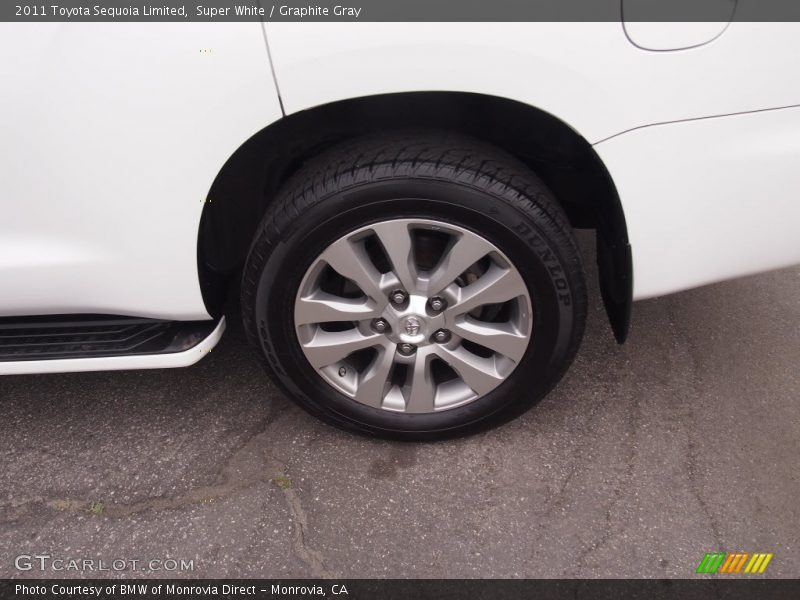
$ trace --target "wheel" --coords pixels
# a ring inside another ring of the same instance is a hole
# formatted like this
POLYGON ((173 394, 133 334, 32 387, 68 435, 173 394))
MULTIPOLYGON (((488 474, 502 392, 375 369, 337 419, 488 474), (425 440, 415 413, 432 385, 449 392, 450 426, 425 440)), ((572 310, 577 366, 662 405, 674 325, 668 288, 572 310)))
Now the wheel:
POLYGON ((275 380, 300 405, 328 422, 352 431, 389 438, 424 439, 463 434, 509 419, 533 405, 555 385, 572 360, 582 337, 586 310, 585 284, 578 251, 567 219, 543 183, 521 163, 496 148, 453 134, 418 132, 354 140, 328 150, 294 174, 271 205, 252 243, 242 281, 242 311, 246 330, 275 380))

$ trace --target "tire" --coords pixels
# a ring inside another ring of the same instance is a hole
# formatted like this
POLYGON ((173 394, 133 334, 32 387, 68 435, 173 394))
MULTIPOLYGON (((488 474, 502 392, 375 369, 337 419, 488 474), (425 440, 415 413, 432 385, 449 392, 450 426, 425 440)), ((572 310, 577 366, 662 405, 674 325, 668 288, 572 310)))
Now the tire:
POLYGON ((583 335, 587 303, 584 277, 578 250, 566 216, 542 181, 524 165, 499 149, 459 135, 436 132, 401 132, 348 141, 317 156, 290 178, 269 207, 252 244, 242 277, 242 314, 247 334, 274 380, 302 407, 328 423, 353 432, 392 439, 425 440, 465 434, 512 419, 535 404, 555 386, 573 359, 583 335), (445 281, 444 255, 453 271, 457 262, 470 260, 465 252, 446 253, 458 240, 494 248, 447 287, 452 308, 446 298, 429 298, 422 309, 423 295, 407 294, 406 305, 392 303, 391 289, 387 299, 363 293, 363 287, 329 266, 345 271, 364 259, 370 274, 387 268, 395 287, 402 288, 393 257, 399 251, 378 234, 403 226, 413 240, 416 285, 434 287, 439 274, 445 281), (391 311, 393 322, 381 325, 376 318, 331 324, 304 324, 309 297, 329 299, 329 286, 363 311, 391 311), (316 336, 328 336, 327 326, 342 339, 338 328, 354 327, 353 337, 378 337, 382 345, 352 354, 328 366, 312 366, 311 361, 320 361, 316 336), (458 316, 444 316, 470 295, 464 286, 509 273, 519 287, 504 294, 520 293, 514 299, 482 305, 458 316), (466 337, 465 328, 477 324, 478 331, 506 331, 516 358, 504 347, 497 353, 466 337), (378 396, 368 394, 368 374, 379 371, 379 360, 394 361, 378 396), (336 262, 329 259, 345 245, 360 252, 358 261, 336 262), (478 377, 460 362, 465 357, 482 367, 491 377, 478 377), (436 265, 422 266, 419 256, 443 252, 436 265), (431 331, 434 322, 450 324, 459 335, 431 331), (402 340, 421 340, 410 358, 401 353, 409 348, 402 340), (449 336, 448 345, 436 345, 435 340, 449 336), (442 313, 432 313, 431 305, 446 307, 442 313), (446 354, 453 358, 453 362, 438 360, 446 354))

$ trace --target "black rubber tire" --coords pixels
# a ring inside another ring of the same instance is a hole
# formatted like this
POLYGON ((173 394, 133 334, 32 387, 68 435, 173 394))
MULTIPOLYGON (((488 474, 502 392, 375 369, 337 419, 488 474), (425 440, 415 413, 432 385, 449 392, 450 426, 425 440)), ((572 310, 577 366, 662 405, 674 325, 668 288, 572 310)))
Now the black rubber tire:
POLYGON ((257 347, 271 376, 299 405, 329 423, 354 432, 393 439, 424 440, 464 434, 508 420, 528 409, 552 389, 573 359, 582 338, 586 314, 586 289, 580 257, 566 216, 542 181, 523 164, 495 147, 457 135, 435 132, 405 132, 352 140, 328 150, 308 163, 288 181, 271 204, 257 231, 244 270, 242 285, 242 316, 249 339, 257 347), (390 412, 362 405, 332 389, 308 364, 296 338, 293 321, 294 300, 301 280, 312 261, 332 242, 363 225, 394 217, 436 218, 475 231, 495 244, 514 264, 526 282, 534 309, 533 334, 525 357, 505 382, 488 394, 464 406, 432 414, 415 415, 390 412))

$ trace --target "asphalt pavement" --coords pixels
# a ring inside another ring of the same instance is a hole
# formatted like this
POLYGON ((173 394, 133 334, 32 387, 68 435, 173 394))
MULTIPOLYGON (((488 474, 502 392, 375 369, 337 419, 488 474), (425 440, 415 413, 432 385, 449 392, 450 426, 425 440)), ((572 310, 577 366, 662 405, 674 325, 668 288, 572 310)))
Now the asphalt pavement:
POLYGON ((269 381, 249 349, 235 315, 220 345, 196 366, 178 370, 0 377, 0 577, 84 576, 259 577, 692 577, 706 551, 775 553, 763 577, 800 577, 800 268, 786 269, 635 304, 630 342, 616 345, 602 310, 589 254, 591 305, 585 340, 573 366, 554 392, 524 416, 506 426, 461 440, 423 444, 378 441, 350 435, 322 424, 293 405, 269 381), (53 571, 53 559, 66 561, 127 562, 121 571, 53 571))

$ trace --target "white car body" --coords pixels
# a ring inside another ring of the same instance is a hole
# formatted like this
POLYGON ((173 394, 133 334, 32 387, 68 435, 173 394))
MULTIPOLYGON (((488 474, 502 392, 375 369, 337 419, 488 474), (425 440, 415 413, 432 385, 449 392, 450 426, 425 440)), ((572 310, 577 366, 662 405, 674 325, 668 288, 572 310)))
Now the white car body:
MULTIPOLYGON (((623 210, 632 259, 632 299, 646 298, 800 262, 800 79, 794 75, 800 50, 800 23, 630 24, 612 23, 358 23, 0 24, 0 75, 4 88, 0 103, 0 317, 94 313, 181 321, 211 319, 198 277, 198 231, 210 188, 225 163, 249 137, 292 115, 349 99, 415 92, 455 92, 505 98, 553 115, 590 144, 612 178, 623 210)), ((194 363, 220 339, 222 322, 199 350, 177 355, 0 362, 0 374, 180 366, 194 363)))

